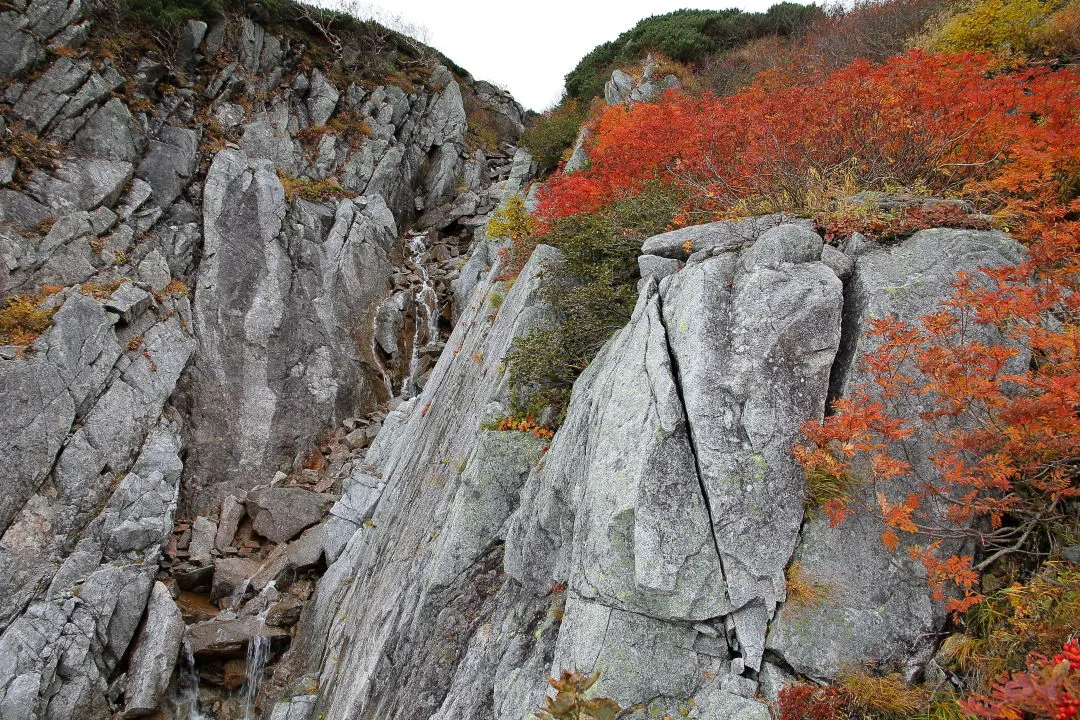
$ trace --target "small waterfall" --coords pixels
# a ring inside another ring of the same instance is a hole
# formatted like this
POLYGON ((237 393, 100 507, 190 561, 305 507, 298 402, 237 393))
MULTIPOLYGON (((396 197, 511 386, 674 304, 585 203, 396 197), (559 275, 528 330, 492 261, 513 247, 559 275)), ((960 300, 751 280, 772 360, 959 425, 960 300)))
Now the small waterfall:
POLYGON ((427 345, 439 340, 438 320, 439 316, 438 297, 430 282, 430 278, 423 258, 427 251, 426 234, 411 235, 407 243, 412 262, 420 276, 421 283, 414 296, 415 302, 415 311, 413 341, 408 376, 405 380, 402 390, 402 396, 407 399, 416 395, 416 384, 419 368, 420 349, 422 345, 421 340, 425 338, 427 345), (426 339, 422 334, 421 327, 426 331, 426 339))
POLYGON ((176 693, 173 703, 176 713, 176 717, 182 720, 210 720, 209 717, 200 713, 198 705, 199 699, 199 677, 196 669, 194 656, 189 643, 185 640, 182 646, 182 659, 176 693))
MULTIPOLYGON (((245 679, 242 691, 243 720, 254 720, 254 706, 259 687, 270 659, 271 640, 268 636, 261 634, 256 634, 247 645, 245 679)), ((260 628, 265 628, 265 620, 271 608, 276 605, 276 601, 270 600, 270 593, 276 590, 275 581, 270 581, 263 589, 258 597, 252 601, 252 605, 262 604, 263 606, 257 617, 260 628)))
POLYGON ((270 638, 264 635, 258 635, 252 638, 248 646, 246 660, 247 664, 245 682, 243 689, 243 720, 254 720, 254 703, 262 677, 269 660, 270 652, 270 638))

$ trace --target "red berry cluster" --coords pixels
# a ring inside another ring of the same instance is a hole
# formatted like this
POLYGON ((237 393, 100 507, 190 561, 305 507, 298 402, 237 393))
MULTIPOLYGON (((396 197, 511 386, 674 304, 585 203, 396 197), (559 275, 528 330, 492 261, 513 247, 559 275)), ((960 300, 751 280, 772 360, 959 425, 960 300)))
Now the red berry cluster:
POLYGON ((1080 709, 1080 701, 1072 697, 1067 691, 1063 691, 1058 700, 1054 720, 1071 720, 1076 717, 1080 709))
MULTIPOLYGON (((1080 700, 1072 696, 1067 690, 1063 690, 1059 696, 1055 710, 1054 720, 1073 720, 1080 712, 1080 700)), ((1061 652, 1054 656, 1055 665, 1068 662, 1070 672, 1080 671, 1080 643, 1075 639, 1071 639, 1064 644, 1061 652)))
POLYGON ((1064 644, 1061 653, 1055 655, 1054 660, 1055 664, 1059 664, 1065 661, 1069 662, 1071 668, 1080 668, 1080 641, 1075 639, 1071 639, 1064 644))

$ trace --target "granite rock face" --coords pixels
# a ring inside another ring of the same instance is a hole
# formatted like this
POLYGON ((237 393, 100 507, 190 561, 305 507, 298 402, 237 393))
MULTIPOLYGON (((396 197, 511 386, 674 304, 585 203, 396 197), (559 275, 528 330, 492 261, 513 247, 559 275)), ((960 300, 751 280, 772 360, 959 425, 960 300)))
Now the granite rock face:
MULTIPOLYGON (((656 714, 672 713, 692 701, 700 718, 769 718, 777 690, 796 673, 829 680, 850 662, 883 669, 902 665, 913 676, 928 659, 944 617, 919 568, 890 561, 867 517, 832 531, 805 510, 803 475, 789 453, 804 420, 821 419, 831 392, 847 392, 870 319, 889 312, 913 318, 946 297, 955 271, 1018 261, 1023 250, 1001 234, 964 230, 927 230, 893 247, 864 250, 853 257, 826 247, 808 224, 772 217, 682 231, 683 236, 707 239, 709 249, 645 279, 630 323, 613 337, 576 382, 567 418, 538 463, 525 434, 514 452, 509 434, 441 425, 447 402, 468 413, 503 412, 499 398, 486 395, 503 381, 461 377, 465 355, 522 309, 520 284, 534 285, 538 251, 489 330, 474 326, 467 310, 454 338, 461 352, 440 358, 433 384, 393 422, 389 419, 372 449, 378 479, 354 485, 358 495, 340 512, 354 529, 301 623, 292 673, 319 673, 321 685, 314 711, 330 718, 401 718, 417 716, 436 718, 520 718, 543 703, 546 677, 567 668, 603 671, 596 692, 656 714), (818 608, 787 608, 785 570, 793 560, 843 589, 818 608), (437 651, 429 642, 435 632, 443 638, 437 651), (364 576, 362 590, 348 579, 364 576)), ((683 245, 661 236, 645 242, 646 251, 683 245)), ((474 306, 484 313, 488 289, 483 282, 474 293, 474 306)))
MULTIPOLYGON (((823 517, 810 518, 804 527, 795 557, 807 573, 829 588, 829 599, 814 608, 785 609, 771 626, 767 647, 797 672, 814 677, 833 676, 854 657, 863 658, 881 667, 898 666, 910 677, 916 676, 935 650, 933 637, 944 621, 942 606, 929 598, 921 564, 900 555, 888 553, 878 539, 886 528, 869 517, 860 515, 856 520, 831 530, 823 517)), ((1002 233, 964 230, 934 229, 920 231, 899 245, 868 250, 854 258, 854 270, 845 290, 844 340, 833 376, 834 392, 842 396, 868 377, 855 359, 874 348, 876 340, 868 334, 870 319, 890 315, 909 322, 929 313, 952 291, 950 284, 959 270, 978 278, 978 268, 1019 263, 1025 256, 1022 247, 1002 233)), ((903 441, 905 457, 911 458, 918 477, 934 472, 928 460, 939 449, 931 434, 924 430, 903 441)), ((918 478, 906 475, 877 488, 895 502, 917 489, 918 478)), ((974 326, 971 338, 992 344, 1005 340, 987 326, 974 326)), ((1028 355, 1022 351, 1012 362, 1025 368, 1028 355)), ((954 542, 944 548, 958 553, 965 549, 954 542)))

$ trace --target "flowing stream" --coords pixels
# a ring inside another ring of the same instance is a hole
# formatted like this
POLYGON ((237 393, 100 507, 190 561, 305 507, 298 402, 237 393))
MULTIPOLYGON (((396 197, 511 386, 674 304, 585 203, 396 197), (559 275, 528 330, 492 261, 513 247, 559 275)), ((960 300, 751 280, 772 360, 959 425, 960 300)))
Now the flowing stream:
POLYGON ((182 658, 176 696, 174 702, 177 712, 177 717, 183 720, 210 720, 210 718, 199 711, 199 677, 196 669, 194 656, 189 643, 185 640, 182 646, 182 658))
POLYGON ((420 277, 421 283, 414 296, 415 304, 414 333, 408 374, 402 389, 402 396, 407 399, 417 395, 417 381, 419 373, 419 357, 423 339, 428 344, 437 342, 439 337, 438 324, 439 311, 437 294, 431 284, 430 279, 424 260, 427 249, 426 233, 409 236, 408 247, 412 262, 420 277), (426 333, 426 338, 422 334, 422 328, 426 333))

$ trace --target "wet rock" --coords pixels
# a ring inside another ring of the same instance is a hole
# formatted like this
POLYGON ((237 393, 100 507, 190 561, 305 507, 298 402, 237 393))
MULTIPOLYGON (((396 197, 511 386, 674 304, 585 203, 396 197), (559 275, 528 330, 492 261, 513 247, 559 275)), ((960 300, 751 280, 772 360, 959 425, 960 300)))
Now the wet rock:
POLYGON ((282 628, 288 628, 293 626, 299 621, 303 608, 303 601, 296 597, 288 596, 280 602, 271 607, 266 618, 266 624, 270 626, 282 628))
POLYGON ((244 616, 225 620, 216 619, 187 626, 185 639, 196 658, 219 658, 242 657, 251 639, 257 636, 270 638, 272 641, 289 637, 288 630, 266 625, 259 617, 244 616))
POLYGON ((214 572, 210 595, 210 600, 214 602, 230 596, 238 589, 242 590, 248 582, 260 569, 260 563, 253 560, 242 558, 219 558, 214 565, 214 572))

